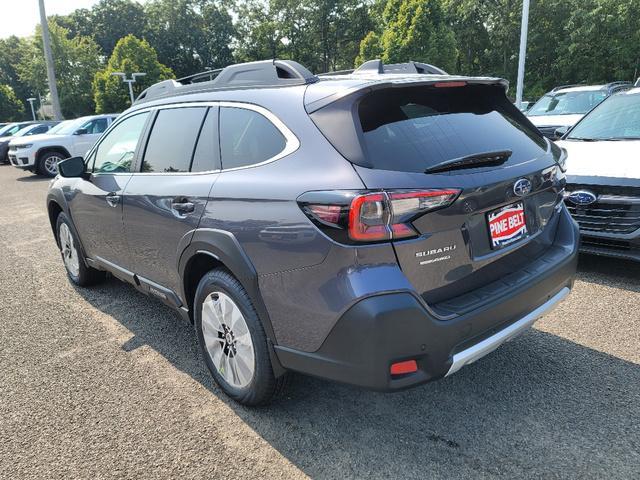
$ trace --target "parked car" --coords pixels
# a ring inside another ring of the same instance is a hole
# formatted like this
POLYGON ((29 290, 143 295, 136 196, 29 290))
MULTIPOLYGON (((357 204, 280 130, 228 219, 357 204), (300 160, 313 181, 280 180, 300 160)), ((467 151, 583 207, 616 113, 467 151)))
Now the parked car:
POLYGON ((578 122, 584 115, 610 95, 631 88, 631 82, 614 82, 604 85, 585 86, 581 85, 570 85, 557 87, 542 97, 528 110, 527 115, 530 121, 548 138, 553 140, 557 139, 556 130, 563 128, 567 130, 578 122))
POLYGON ((589 253, 640 261, 640 87, 611 96, 582 119, 558 144, 568 151, 568 182, 565 195, 566 205, 579 224, 582 235, 582 251, 589 253))
POLYGON ((542 136, 506 97, 506 80, 445 75, 441 69, 422 63, 384 65, 378 60, 367 62, 350 74, 316 76, 296 62, 272 60, 231 66, 177 81, 167 80, 146 89, 85 156, 60 162, 60 174, 51 184, 46 201, 51 223, 70 281, 85 286, 101 280, 106 271, 170 305, 194 324, 206 364, 224 393, 249 406, 267 402, 281 386, 285 373, 290 370, 383 391, 399 390, 450 375, 516 336, 568 295, 576 268, 579 231, 563 203, 563 151, 542 136))
POLYGON ((0 128, 0 138, 11 136, 26 126, 31 125, 38 122, 30 121, 24 122, 15 122, 7 124, 0 128))
POLYGON ((17 131, 13 135, 9 136, 0 137, 0 163, 8 163, 9 161, 8 157, 9 143, 12 140, 23 137, 27 137, 44 133, 60 122, 52 121, 42 121, 42 122, 30 124, 17 131))
POLYGON ((50 130, 45 134, 32 136, 28 138, 15 139, 9 142, 9 160, 13 166, 53 178, 57 173, 57 164, 60 160, 74 156, 83 156, 117 116, 113 114, 82 117, 74 120, 63 122, 50 130))
POLYGON ((519 110, 524 113, 526 112, 532 107, 533 103, 534 102, 529 101, 525 101, 523 100, 520 105, 519 110))

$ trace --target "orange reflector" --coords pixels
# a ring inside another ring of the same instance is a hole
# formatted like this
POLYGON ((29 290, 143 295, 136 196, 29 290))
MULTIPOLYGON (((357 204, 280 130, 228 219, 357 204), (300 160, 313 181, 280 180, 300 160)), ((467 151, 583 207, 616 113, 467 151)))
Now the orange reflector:
POLYGON ((433 85, 437 88, 442 88, 459 87, 463 87, 467 85, 468 84, 464 81, 453 81, 449 82, 438 82, 433 85))
POLYGON ((408 360, 410 361, 405 361, 392 364, 390 370, 391 375, 398 375, 412 373, 417 371, 417 362, 414 360, 408 360))

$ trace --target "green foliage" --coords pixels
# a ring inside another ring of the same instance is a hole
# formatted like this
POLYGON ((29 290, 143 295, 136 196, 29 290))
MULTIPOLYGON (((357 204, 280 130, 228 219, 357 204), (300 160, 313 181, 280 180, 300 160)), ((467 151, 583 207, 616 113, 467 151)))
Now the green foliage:
POLYGON ((210 68, 225 66, 232 62, 232 53, 230 47, 234 31, 231 15, 218 3, 211 0, 152 0, 146 4, 147 29, 144 36, 156 50, 160 61, 171 66, 178 76, 184 76, 210 68))
POLYGON ((383 50, 380 37, 376 32, 370 30, 360 44, 359 53, 355 61, 355 67, 357 67, 366 61, 383 57, 383 50))
POLYGON ((383 53, 383 61, 393 63, 411 60, 423 61, 437 65, 446 70, 450 71, 454 70, 457 54, 455 36, 447 21, 444 9, 440 0, 389 0, 383 14, 385 27, 380 39, 383 53))
MULTIPOLYGON (((100 99, 100 111, 119 110, 127 105, 127 90, 118 79, 104 76, 104 69, 92 82, 104 59, 110 57, 118 40, 131 34, 148 42, 142 52, 156 51, 150 62, 170 66, 178 77, 209 69, 222 67, 234 62, 276 58, 295 59, 315 72, 347 69, 373 58, 382 58, 385 62, 423 61, 434 64, 452 73, 505 77, 514 83, 517 72, 522 0, 149 0, 101 0, 90 9, 79 9, 66 16, 52 16, 52 40, 61 100, 65 116, 92 112, 94 99, 100 99), (104 98, 98 92, 105 88, 104 98)), ((633 80, 640 75, 640 0, 536 0, 531 2, 525 97, 534 99, 558 84, 579 83, 600 83, 616 80, 633 80)), ((33 39, 8 38, 0 41, 0 82, 11 86, 27 110, 26 97, 48 91, 40 37, 38 29, 33 39)), ((114 61, 116 70, 145 70, 138 55, 135 68, 123 60, 114 61)), ((154 77, 150 75, 142 81, 146 86, 154 77)))
POLYGON ((18 99, 13 90, 9 85, 4 84, 0 84, 0 120, 5 121, 16 121, 24 119, 25 115, 25 110, 22 102, 18 99))
POLYGON ((370 5, 357 0, 302 0, 298 1, 286 0, 272 0, 264 2, 260 0, 244 0, 236 5, 237 29, 235 56, 238 61, 247 61, 274 58, 293 59, 303 64, 315 72, 322 72, 350 68, 359 52, 361 40, 372 27, 372 18, 370 12, 370 5))
POLYGON ((118 40, 130 33, 141 38, 146 28, 146 19, 144 9, 140 4, 132 0, 101 0, 90 9, 78 9, 67 15, 62 16, 58 15, 50 17, 57 23, 67 29, 72 37, 79 36, 92 36, 106 57, 110 56, 118 40))
POLYGON ((28 106, 26 99, 32 96, 32 90, 26 83, 21 80, 16 69, 17 64, 21 61, 21 53, 24 49, 26 44, 28 44, 28 40, 14 36, 4 39, 0 39, 0 84, 4 84, 10 86, 18 98, 22 103, 26 110, 28 106))
POLYGON ((108 62, 106 68, 96 73, 93 84, 94 99, 97 113, 121 112, 130 106, 130 100, 128 87, 121 78, 111 74, 115 72, 125 72, 130 79, 133 72, 145 72, 146 76, 137 78, 134 88, 134 92, 136 96, 149 86, 162 80, 173 78, 173 71, 159 62, 155 51, 146 40, 141 40, 132 35, 128 35, 118 41, 108 62))
MULTIPOLYGON (((81 36, 69 38, 69 31, 50 20, 49 26, 56 76, 62 112, 65 117, 76 117, 92 113, 94 109, 92 90, 92 83, 94 75, 101 65, 99 46, 89 37, 81 36)), ((21 47, 20 59, 16 67, 20 80, 30 87, 33 91, 47 92, 47 78, 40 27, 36 28, 36 36, 21 47)))

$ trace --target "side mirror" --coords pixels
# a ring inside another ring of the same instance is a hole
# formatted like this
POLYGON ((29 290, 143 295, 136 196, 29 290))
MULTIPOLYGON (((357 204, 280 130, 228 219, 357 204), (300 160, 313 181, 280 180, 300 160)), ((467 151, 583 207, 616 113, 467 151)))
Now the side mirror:
POLYGON ((88 133, 88 130, 86 128, 82 128, 75 131, 74 135, 84 135, 88 133))
POLYGON ((66 178, 79 178, 84 176, 86 168, 84 160, 82 157, 73 157, 60 161, 57 166, 59 175, 66 178))
POLYGON ((568 126, 563 126, 558 128, 553 132, 557 140, 561 138, 569 131, 570 127, 568 126))

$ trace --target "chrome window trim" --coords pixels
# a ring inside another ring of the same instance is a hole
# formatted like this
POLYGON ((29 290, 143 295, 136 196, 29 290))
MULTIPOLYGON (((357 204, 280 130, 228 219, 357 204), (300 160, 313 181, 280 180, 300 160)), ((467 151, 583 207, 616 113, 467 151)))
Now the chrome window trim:
MULTIPOLYGON (((118 174, 131 175, 145 175, 149 176, 158 175, 198 175, 229 172, 262 166, 276 161, 293 153, 299 149, 300 145, 300 141, 295 135, 274 113, 263 107, 252 103, 228 101, 206 101, 204 102, 183 102, 179 103, 145 107, 131 112, 124 116, 120 116, 114 121, 104 133, 102 138, 91 149, 87 154, 87 158, 91 156, 105 137, 121 122, 134 115, 157 110, 161 110, 177 108, 198 107, 218 107, 241 108, 254 111, 266 117, 278 130, 285 137, 285 148, 279 153, 262 162, 244 166, 225 169, 218 169, 199 172, 121 172, 118 174)), ((106 174, 113 175, 113 173, 102 172, 94 175, 101 175, 106 174)))

